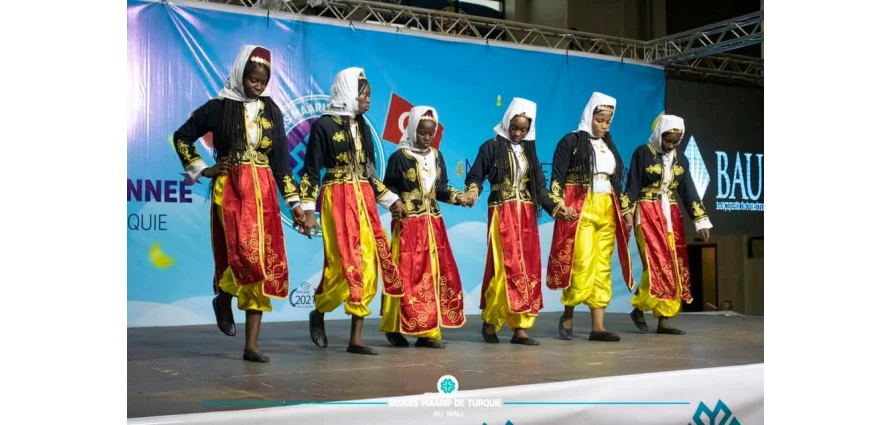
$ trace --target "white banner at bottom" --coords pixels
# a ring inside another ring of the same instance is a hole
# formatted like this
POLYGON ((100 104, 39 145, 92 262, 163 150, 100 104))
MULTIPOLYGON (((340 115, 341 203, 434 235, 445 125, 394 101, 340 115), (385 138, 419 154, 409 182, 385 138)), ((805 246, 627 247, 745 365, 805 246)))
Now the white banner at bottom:
POLYGON ((393 425, 427 423, 432 425, 461 424, 483 425, 618 424, 758 425, 764 423, 764 364, 711 368, 591 379, 466 391, 460 391, 458 382, 449 376, 439 380, 440 393, 415 396, 290 406, 195 414, 128 419, 128 424, 186 424, 225 425, 244 424, 271 425, 305 423, 356 425, 377 424, 393 425))

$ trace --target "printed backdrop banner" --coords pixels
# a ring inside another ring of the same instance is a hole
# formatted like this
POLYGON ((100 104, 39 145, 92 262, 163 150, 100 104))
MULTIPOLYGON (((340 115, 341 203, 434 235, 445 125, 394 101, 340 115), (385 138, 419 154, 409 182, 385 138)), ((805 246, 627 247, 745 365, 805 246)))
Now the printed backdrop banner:
MULTIPOLYGON (((195 109, 218 94, 242 44, 259 44, 271 49, 273 57, 271 95, 284 111, 291 163, 297 176, 301 175, 309 128, 328 105, 330 87, 338 70, 353 66, 363 67, 373 89, 371 108, 366 117, 372 126, 380 173, 406 124, 406 108, 420 103, 439 109, 441 138, 435 141, 447 162, 451 184, 463 190, 465 174, 481 143, 490 138, 512 97, 525 97, 538 103, 537 144, 541 161, 549 163, 560 137, 575 130, 591 92, 601 91, 619 99, 612 134, 626 163, 634 148, 647 140, 655 120, 664 109, 665 84, 662 69, 619 61, 569 55, 564 52, 534 50, 441 39, 331 21, 254 10, 194 2, 128 1, 128 71, 129 77, 127 161, 128 327, 206 324, 214 323, 211 307, 213 262, 210 242, 208 184, 186 185, 172 142, 172 134, 195 109)), ((471 209, 443 205, 443 213, 464 286, 467 314, 477 314, 486 252, 486 207, 483 201, 471 209)), ((263 318, 270 321, 306 320, 324 263, 321 238, 306 239, 290 227, 290 215, 282 214, 291 279, 289 300, 273 301, 274 311, 263 318)), ((629 295, 618 273, 614 274, 612 311, 630 311, 629 295)), ((554 224, 548 216, 539 221, 545 269, 554 224)), ((559 293, 545 289, 544 311, 560 310, 559 293)), ((211 140, 197 142, 199 154, 212 164, 211 140)), ((631 244, 636 278, 640 279, 641 267, 635 245, 631 244)), ((381 208, 383 225, 389 230, 389 213, 381 208)), ((327 317, 346 318, 341 308, 327 317)), ((379 298, 371 308, 379 312, 379 298)))

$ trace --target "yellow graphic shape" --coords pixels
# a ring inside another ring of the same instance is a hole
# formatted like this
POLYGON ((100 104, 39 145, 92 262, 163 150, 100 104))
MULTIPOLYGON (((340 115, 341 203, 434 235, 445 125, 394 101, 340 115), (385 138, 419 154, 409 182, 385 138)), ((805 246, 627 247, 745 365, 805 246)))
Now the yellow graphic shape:
POLYGON ((652 131, 654 132, 660 119, 664 114, 664 111, 660 112, 662 113, 659 113, 652 123, 651 128, 652 131))
POLYGON ((499 107, 502 105, 502 99, 500 95, 498 95, 496 101, 496 106, 499 107))
POLYGON ((168 268, 174 264, 175 260, 162 251, 161 248, 160 243, 154 243, 149 249, 149 258, 152 264, 156 267, 160 269, 164 269, 168 268))
POLYGON ((458 162, 457 168, 457 172, 456 170, 458 176, 461 177, 464 175, 463 164, 463 162, 458 162))

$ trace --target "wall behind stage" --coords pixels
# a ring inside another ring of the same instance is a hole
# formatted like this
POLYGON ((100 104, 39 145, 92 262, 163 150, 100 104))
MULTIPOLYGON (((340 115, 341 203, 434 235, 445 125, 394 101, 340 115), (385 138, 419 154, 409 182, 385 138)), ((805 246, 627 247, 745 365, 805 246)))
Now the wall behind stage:
POLYGON ((683 117, 685 121, 686 131, 683 144, 678 148, 689 160, 693 179, 714 226, 711 234, 763 236, 764 192, 763 89, 737 87, 669 79, 666 84, 666 113, 683 117))
MULTIPOLYGON (((452 185, 462 189, 468 162, 472 162, 481 143, 491 137, 511 98, 524 97, 538 102, 538 147, 541 160, 549 162, 559 138, 575 129, 591 92, 602 91, 620 99, 612 131, 622 155, 628 162, 633 149, 647 139, 655 119, 664 109, 664 78, 661 69, 617 61, 417 36, 360 27, 354 28, 315 18, 299 22, 283 14, 270 16, 247 9, 188 2, 150 2, 129 0, 128 5, 128 68, 129 84, 127 157, 128 327, 203 324, 214 323, 211 306, 213 263, 210 245, 208 187, 206 183, 189 186, 182 183, 182 170, 172 145, 172 135, 194 109, 217 95, 242 44, 260 44, 273 51, 272 96, 283 110, 288 131, 292 165, 300 176, 308 129, 328 104, 328 93, 336 72, 350 66, 363 66, 373 88, 371 108, 367 116, 373 128, 381 173, 386 159, 395 149, 403 114, 412 103, 437 107, 444 130, 440 149, 447 162, 452 185)), ((467 314, 477 314, 486 252, 486 209, 483 202, 471 209, 442 206, 464 287, 467 314)), ((321 238, 306 239, 291 228, 289 214, 283 215, 291 288, 289 300, 273 301, 274 310, 265 321, 306 320, 323 265, 321 238)), ((612 310, 629 311, 629 294, 616 272, 612 310)), ((553 227, 553 221, 546 216, 539 222, 545 269, 553 227)), ((561 310, 558 292, 545 289, 544 311, 561 310)), ((198 152, 212 164, 210 141, 198 141, 198 152)), ((638 253, 632 243, 637 279, 641 273, 638 253)), ((389 213, 380 209, 384 226, 389 229, 389 213)), ((328 317, 345 318, 340 308, 328 317)), ((379 312, 379 296, 372 309, 379 312)))

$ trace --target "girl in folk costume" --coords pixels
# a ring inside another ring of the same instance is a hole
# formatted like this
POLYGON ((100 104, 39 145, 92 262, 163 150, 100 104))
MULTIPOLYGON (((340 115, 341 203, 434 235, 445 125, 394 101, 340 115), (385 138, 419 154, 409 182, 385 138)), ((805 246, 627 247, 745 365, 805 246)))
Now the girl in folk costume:
POLYGON ((633 154, 628 175, 626 196, 622 201, 622 211, 628 226, 635 225, 635 233, 644 270, 641 283, 632 300, 633 310, 630 315, 636 327, 642 331, 649 331, 643 313, 650 310, 659 319, 657 333, 681 335, 685 333, 669 325, 668 320, 677 315, 681 306, 681 300, 689 304, 692 300, 689 287, 689 270, 683 218, 673 191, 678 191, 683 204, 694 223, 699 237, 706 242, 709 238, 709 230, 712 226, 695 188, 689 172, 689 162, 676 149, 685 131, 683 118, 671 115, 663 115, 660 119, 648 143, 637 148, 633 154))
POLYGON ((385 185, 400 196, 402 203, 393 210, 393 236, 392 251, 400 270, 400 275, 405 286, 405 296, 401 298, 383 296, 381 330, 392 345, 406 347, 410 344, 402 334, 417 336, 416 347, 445 348, 441 343, 441 328, 460 328, 465 322, 462 286, 456 263, 453 256, 438 202, 460 205, 465 205, 464 194, 448 185, 447 166, 443 154, 429 146, 437 133, 438 122, 436 109, 426 106, 415 106, 410 111, 407 130, 399 145, 399 149, 390 156, 384 180, 385 185))
POLYGON ((336 75, 332 88, 330 106, 311 127, 300 190, 305 219, 300 231, 309 237, 318 233, 319 225, 315 218, 314 209, 320 191, 321 201, 321 225, 324 249, 324 266, 322 278, 315 294, 315 309, 310 314, 310 337, 316 345, 323 348, 328 345, 324 327, 324 314, 343 304, 346 313, 352 316, 352 328, 347 352, 356 354, 377 355, 375 351, 363 344, 361 335, 363 319, 371 313, 368 307, 377 292, 378 267, 382 270, 384 294, 394 297, 402 297, 403 287, 376 206, 377 201, 386 208, 401 208, 401 200, 377 179, 374 148, 369 127, 362 116, 370 107, 371 88, 362 68, 347 68, 336 75), (326 169, 324 180, 320 180, 321 169, 326 169))
POLYGON ((247 45, 242 47, 220 96, 202 105, 174 134, 174 146, 190 181, 196 182, 200 176, 210 178, 212 190, 211 223, 215 267, 213 308, 218 326, 225 335, 235 336, 235 328, 231 305, 232 296, 238 298, 238 308, 246 312, 247 332, 243 359, 254 362, 267 362, 269 358, 257 350, 262 313, 272 311, 270 298, 285 299, 288 294, 288 268, 276 186, 292 210, 295 227, 303 220, 299 198, 289 165, 287 143, 281 111, 267 93, 272 61, 270 51, 260 46, 247 45), (195 141, 208 133, 212 134, 215 164, 209 168, 195 149, 195 141))
POLYGON ((535 129, 536 103, 525 99, 513 98, 501 122, 494 129, 496 136, 482 144, 466 179, 466 192, 469 206, 473 206, 487 178, 492 188, 488 200, 488 251, 483 283, 481 302, 484 342, 499 343, 497 334, 506 322, 515 331, 510 343, 539 346, 539 342, 529 337, 525 331, 531 328, 542 306, 540 250, 538 228, 539 205, 552 215, 556 205, 548 196, 545 180, 535 147, 535 129))
POLYGON ((611 260, 617 238, 624 279, 630 291, 633 286, 628 245, 629 229, 625 227, 619 206, 619 195, 623 187, 624 165, 609 131, 616 107, 616 99, 601 93, 594 92, 584 111, 577 131, 567 134, 557 145, 552 164, 551 197, 560 212, 556 215, 568 218, 555 222, 547 273, 547 285, 550 289, 563 290, 561 301, 566 307, 558 325, 560 339, 573 339, 572 324, 574 307, 582 303, 591 309, 592 331, 588 339, 592 341, 619 341, 620 337, 604 328, 604 312, 611 299, 611 260))

